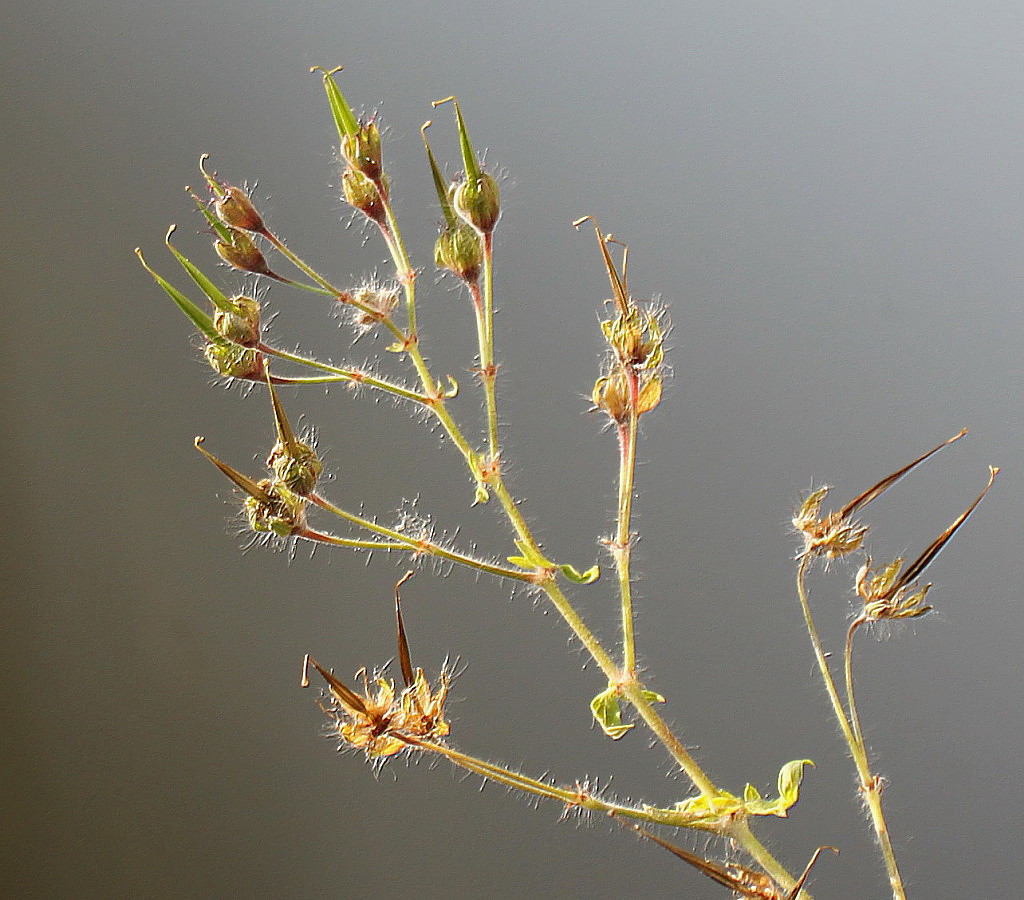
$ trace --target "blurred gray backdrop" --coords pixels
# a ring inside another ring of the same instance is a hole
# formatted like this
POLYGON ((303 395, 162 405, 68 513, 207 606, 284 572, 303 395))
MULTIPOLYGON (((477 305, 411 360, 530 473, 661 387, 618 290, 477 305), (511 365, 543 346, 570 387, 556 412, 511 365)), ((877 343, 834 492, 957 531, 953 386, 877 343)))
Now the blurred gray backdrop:
MULTIPOLYGON (((457 167, 451 114, 428 103, 456 92, 491 170, 501 173, 505 212, 496 238, 500 391, 513 486, 553 556, 590 566, 611 526, 616 451, 585 401, 597 372, 597 313, 608 290, 592 237, 569 226, 586 213, 632 246, 632 290, 671 305, 673 378, 662 406, 646 418, 637 507, 640 647, 651 685, 669 698, 667 714, 723 786, 771 788, 783 761, 812 757, 800 805, 760 833, 795 868, 821 843, 843 848, 814 874, 819 898, 885 898, 884 881, 800 623, 787 521, 803 490, 828 481, 840 503, 965 425, 972 433, 869 509, 875 558, 918 553, 977 494, 991 462, 1005 468, 990 498, 929 572, 938 613, 860 648, 860 698, 902 864, 914 897, 1014 897, 1019 889, 1021 692, 1022 313, 1024 220, 1024 7, 998 0, 892 3, 584 3, 62 2, 8 5, 3 32, 4 488, 2 895, 10 897, 721 897, 723 892, 674 858, 601 820, 579 823, 438 766, 393 763, 377 776, 359 758, 334 754, 312 692, 298 689, 299 659, 308 650, 345 675, 392 655, 390 592, 405 560, 241 549, 232 489, 190 446, 196 433, 220 456, 251 471, 271 441, 266 396, 212 387, 187 324, 134 261, 133 248, 184 285, 161 241, 168 223, 179 222, 179 246, 211 270, 214 261, 184 192, 204 151, 224 178, 252 183, 274 229, 340 281, 388 271, 380 243, 345 225, 331 125, 312 65, 342 65, 345 95, 388 124, 386 154, 402 221, 420 266, 422 335, 435 368, 471 385, 473 329, 466 302, 428 268, 437 214, 417 128, 432 116, 435 150, 457 167)), ((602 685, 560 623, 529 597, 490 580, 425 572, 405 587, 407 624, 416 660, 432 671, 449 654, 466 666, 452 693, 455 745, 565 782, 594 777, 618 796, 670 804, 688 790, 639 730, 613 745, 590 727, 586 702, 602 685)), ((508 539, 489 508, 475 509, 454 454, 403 410, 340 390, 286 393, 287 408, 319 428, 336 499, 392 520, 406 503, 487 552, 504 555, 508 539)), ((273 288, 274 338, 337 359, 365 360, 383 348, 370 337, 356 344, 316 298, 273 288)), ((851 607, 849 569, 813 581, 822 627, 835 650, 851 607)), ((613 634, 610 582, 579 593, 594 628, 613 634)), ((479 404, 467 389, 455 408, 472 422, 479 404)))

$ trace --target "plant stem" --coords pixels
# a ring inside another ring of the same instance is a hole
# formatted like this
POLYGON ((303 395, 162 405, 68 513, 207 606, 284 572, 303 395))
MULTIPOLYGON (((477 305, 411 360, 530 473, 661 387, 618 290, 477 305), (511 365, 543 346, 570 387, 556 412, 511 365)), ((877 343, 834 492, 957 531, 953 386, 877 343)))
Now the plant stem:
POLYGON ((877 837, 895 900, 905 900, 906 896, 883 814, 880 795, 881 781, 872 775, 853 698, 851 653, 853 632, 859 623, 855 620, 847 634, 844 666, 846 671, 848 712, 844 707, 838 693, 811 615, 805 584, 805 574, 811 557, 805 556, 800 559, 797 572, 797 589, 806 624, 822 678, 834 709, 835 715, 855 765, 877 837))
POLYGON ((632 542, 631 527, 631 513, 635 473, 638 424, 636 378, 631 372, 627 374, 631 397, 630 414, 625 428, 618 426, 620 464, 617 518, 617 533, 611 549, 618 573, 623 643, 623 670, 630 676, 635 675, 636 663, 635 638, 630 569, 632 542))
POLYGON ((385 542, 361 539, 343 538, 310 529, 305 529, 294 535, 299 538, 327 544, 355 549, 380 550, 388 551, 408 549, 408 544, 404 542, 385 542))
MULTIPOLYGON (((640 808, 625 806, 599 798, 579 785, 574 789, 553 785, 501 766, 466 754, 441 744, 407 736, 401 736, 410 746, 436 753, 448 759, 454 764, 469 771, 508 787, 564 803, 568 807, 585 809, 642 821, 652 824, 664 824, 666 818, 672 811, 648 807, 640 808)), ((712 833, 719 833, 716 828, 695 824, 694 828, 712 833)))
POLYGON ((357 369, 340 368, 266 345, 261 343, 258 348, 263 353, 296 363, 339 375, 340 379, 355 384, 363 384, 385 391, 403 399, 409 400, 428 407, 432 405, 430 399, 424 395, 376 377, 357 369))
MULTIPOLYGON (((258 233, 274 246, 280 253, 318 285, 324 292, 333 296, 338 296, 341 292, 296 255, 278 238, 269 229, 265 228, 258 233)), ((293 282, 288 283, 301 287, 309 287, 293 282)))
POLYGON ((805 555, 800 560, 797 570, 797 591, 809 637, 811 641, 821 676, 832 705, 838 723, 848 746, 853 750, 857 743, 831 673, 810 609, 805 583, 806 570, 811 558, 805 555))
MULTIPOLYGON (((352 524, 386 537, 417 554, 425 554, 469 567, 484 573, 521 581, 532 581, 532 573, 508 568, 481 560, 443 547, 425 538, 414 538, 365 518, 346 511, 317 494, 311 494, 308 499, 316 505, 352 524)), ((335 543, 344 539, 318 533, 317 539, 335 543)))
POLYGON ((895 900, 905 900, 906 895, 890 838, 882 807, 881 794, 883 783, 880 778, 872 774, 855 699, 852 660, 853 637, 857 629, 867 621, 860 614, 851 624, 847 632, 844 654, 844 663, 846 682, 847 704, 856 740, 856 750, 851 747, 865 797, 895 900))
MULTIPOLYGON (((796 880, 789 873, 758 840, 749 827, 748 822, 744 819, 737 819, 728 832, 729 836, 745 850, 765 871, 776 882, 785 890, 790 890, 796 884, 796 880)), ((801 889, 795 900, 813 900, 812 896, 808 891, 801 889)))
POLYGON ((494 361, 493 304, 493 235, 489 233, 482 236, 484 254, 483 259, 483 322, 484 326, 480 341, 480 360, 486 407, 488 440, 491 460, 496 461, 499 457, 499 446, 495 389, 496 371, 494 361))
MULTIPOLYGON (((419 349, 415 325, 415 278, 387 194, 378 186, 388 224, 380 228, 396 266, 406 297, 408 332, 400 343, 417 371, 426 396, 437 398, 430 407, 464 456, 473 476, 493 490, 519 540, 541 558, 543 554, 506 486, 497 462, 499 452, 493 370, 493 268, 491 235, 484 235, 484 268, 483 315, 478 330, 488 421, 488 434, 491 458, 484 475, 480 470, 477 459, 454 420, 450 417, 419 349)), ((607 677, 620 691, 702 794, 711 799, 718 790, 644 695, 636 676, 632 632, 632 613, 628 561, 629 525, 636 444, 636 387, 634 383, 632 428, 623 457, 625 502, 620 499, 619 532, 625 535, 625 553, 619 579, 626 578, 623 593, 624 632, 628 629, 627 670, 624 674, 588 627, 556 582, 552 571, 538 581, 536 572, 511 573, 496 566, 486 568, 478 561, 463 557, 443 556, 473 567, 537 584, 544 591, 560 615, 607 677)), ((737 831, 735 840, 760 863, 784 871, 746 827, 737 831)), ((314 494, 310 499, 352 522, 398 540, 408 540, 404 536, 331 506, 314 494)), ((783 874, 789 885, 796 882, 787 874, 783 874)))

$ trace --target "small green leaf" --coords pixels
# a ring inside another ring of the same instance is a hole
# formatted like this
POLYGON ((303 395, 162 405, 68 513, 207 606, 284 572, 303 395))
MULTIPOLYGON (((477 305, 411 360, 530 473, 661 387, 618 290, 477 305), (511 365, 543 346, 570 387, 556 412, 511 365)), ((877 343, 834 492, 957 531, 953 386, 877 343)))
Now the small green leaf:
POLYGON ((796 760, 788 763, 781 768, 778 778, 779 797, 770 800, 761 798, 754 787, 748 784, 744 793, 744 808, 748 815, 787 817, 788 811, 798 800, 804 767, 808 765, 815 765, 809 760, 796 760))
POLYGON ((623 724, 621 717, 621 712, 617 692, 613 687, 609 686, 606 690, 595 696, 590 703, 591 712, 605 734, 614 740, 618 740, 634 727, 632 724, 623 724))
POLYGON ((779 800, 782 805, 783 812, 776 814, 784 817, 786 811, 799 800, 799 792, 805 766, 809 765, 813 767, 814 763, 808 759, 791 761, 783 766, 778 777, 779 800))
POLYGON ((710 796, 702 794, 688 798, 675 804, 675 808, 683 818, 689 821, 693 821, 730 815, 739 810, 743 805, 740 799, 723 790, 720 790, 710 796))
MULTIPOLYGON (((489 493, 485 485, 478 482, 475 487, 473 506, 487 503, 489 499, 489 493)), ((507 559, 517 565, 519 565, 511 557, 507 559)))
POLYGON ((656 692, 644 689, 640 693, 646 701, 653 703, 662 703, 666 702, 665 697, 656 692))
POLYGON ((577 584, 590 584, 597 580, 600 576, 600 569, 598 565, 594 565, 589 569, 582 573, 569 564, 559 565, 558 569, 567 580, 577 584))
POLYGON ((451 399, 457 396, 459 391, 459 387, 458 383, 452 375, 448 374, 445 377, 448 383, 448 388, 442 393, 442 399, 451 399))

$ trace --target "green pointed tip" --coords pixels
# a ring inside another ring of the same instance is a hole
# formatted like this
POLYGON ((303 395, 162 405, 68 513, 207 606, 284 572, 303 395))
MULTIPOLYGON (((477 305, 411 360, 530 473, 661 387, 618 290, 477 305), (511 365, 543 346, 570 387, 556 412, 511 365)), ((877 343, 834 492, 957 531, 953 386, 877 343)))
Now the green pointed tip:
POLYGON ((431 170, 435 188, 446 226, 450 229, 456 225, 457 217, 450 203, 447 184, 438 166, 426 136, 426 130, 433 123, 428 119, 421 127, 421 134, 431 170))
POLYGON ((336 83, 333 77, 336 73, 342 71, 343 67, 339 67, 329 70, 319 66, 310 67, 310 73, 321 72, 323 84, 330 108, 339 136, 339 140, 343 142, 346 136, 354 134, 358 131, 358 123, 348 103, 336 83))
POLYGON ((480 177, 480 169, 469 138, 458 101, 453 95, 441 100, 431 102, 434 108, 450 102, 454 108, 459 136, 461 153, 467 181, 476 182, 480 177))
POLYGON ((136 255, 145 269, 185 315, 206 338, 213 343, 224 344, 224 340, 217 332, 211 317, 159 275, 147 264, 140 248, 135 248, 136 255))
POLYGON ((231 238, 230 231, 213 213, 208 207, 192 189, 187 186, 186 191, 190 195, 198 209, 221 242, 230 243, 231 238))
POLYGON ((220 460, 207 451, 202 445, 205 440, 203 436, 196 436, 194 440, 194 447, 221 471, 224 475, 246 493, 261 503, 268 505, 273 504, 273 498, 259 485, 254 481, 220 460))
POLYGON ((269 365, 265 365, 264 374, 271 398, 275 423, 275 430, 279 442, 286 447, 292 455, 298 455, 298 443, 273 384, 271 377, 269 365))
POLYGON ((225 193, 223 186, 219 183, 213 175, 207 171, 206 167, 209 157, 209 153, 204 153, 200 155, 199 166, 201 172, 205 180, 210 188, 218 198, 223 197, 225 193))
POLYGON ((176 229, 176 225, 171 225, 165 237, 165 244, 196 284, 216 308, 226 313, 233 314, 236 310, 223 293, 192 263, 170 243, 170 237, 176 229))

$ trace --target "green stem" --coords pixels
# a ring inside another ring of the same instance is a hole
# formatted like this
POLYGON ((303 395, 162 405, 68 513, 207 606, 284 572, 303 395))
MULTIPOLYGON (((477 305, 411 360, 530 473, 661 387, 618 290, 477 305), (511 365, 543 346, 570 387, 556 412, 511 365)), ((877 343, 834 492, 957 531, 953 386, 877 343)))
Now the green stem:
MULTIPOLYGON (((744 819, 737 819, 733 823, 727 834, 748 853, 783 890, 791 890, 795 885, 797 880, 780 864, 756 837, 750 829, 748 822, 744 819)), ((813 900, 812 896, 808 891, 801 889, 794 900, 813 900)))
POLYGON ((852 663, 852 655, 853 639, 856 629, 865 621, 862 614, 853 620, 847 632, 844 653, 844 663, 847 703, 853 730, 857 744, 862 747, 866 747, 864 740, 858 711, 855 702, 852 663))
POLYGON ((493 296, 493 235, 489 233, 482 236, 484 253, 483 260, 483 327, 480 343, 480 360, 487 416, 487 431, 491 460, 497 460, 500 454, 497 421, 495 386, 496 370, 494 361, 493 296))
MULTIPOLYGON (((567 806, 596 811, 646 822, 650 824, 664 824, 673 811, 650 807, 638 808, 626 806, 601 799, 580 787, 573 789, 550 784, 490 762, 474 757, 440 744, 409 736, 399 735, 404 741, 416 748, 436 753, 448 759, 454 764, 478 775, 511 788, 561 802, 567 806)), ((719 829, 700 824, 697 829, 713 833, 720 833, 719 829)))
POLYGON ((857 743, 831 673, 811 612, 805 584, 805 576, 810 557, 804 555, 800 560, 797 571, 797 590, 806 626, 823 682, 833 707, 835 716, 847 744, 853 753, 857 743))
POLYGON ((496 402, 494 387, 496 372, 493 362, 493 326, 488 320, 487 305, 482 297, 479 282, 475 281, 468 284, 476 325, 478 345, 479 373, 484 393, 487 418, 487 431, 490 456, 492 460, 497 459, 498 445, 496 402))
MULTIPOLYGON (((295 266, 321 287, 318 292, 337 297, 342 292, 321 276, 295 254, 279 239, 265 227, 259 234, 270 243, 295 266)), ((311 288, 294 282, 288 282, 299 287, 311 288)))
POLYGON ((399 229, 390 200, 382 185, 378 183, 377 187, 385 212, 386 224, 379 227, 391 255, 406 298, 407 332, 403 333, 393 326, 389 319, 386 323, 399 344, 409 357, 419 377, 424 394, 429 398, 430 408, 465 460, 475 480, 480 481, 476 455, 459 428, 448 412, 442 396, 427 366, 419 347, 416 326, 415 287, 415 275, 399 229))
MULTIPOLYGON (((542 588, 566 623, 591 655, 611 684, 619 685, 622 693, 700 791, 709 797, 717 793, 714 785, 645 697, 641 686, 632 672, 625 678, 608 653, 586 625, 550 574, 538 582, 536 573, 513 572, 466 557, 440 556, 486 571, 535 583, 542 588)), ((408 334, 397 335, 417 372, 426 395, 436 399, 430 407, 466 460, 474 477, 480 482, 481 475, 476 456, 447 410, 419 349, 415 320, 415 278, 386 192, 378 185, 387 223, 381 230, 395 263, 406 297, 408 334)), ((503 480, 499 467, 491 465, 483 480, 493 490, 519 540, 542 557, 539 547, 503 480)), ((481 364, 483 369, 493 368, 493 271, 490 234, 485 239, 483 339, 481 343, 481 364)), ((402 535, 340 510, 315 495, 309 499, 350 521, 397 540, 412 543, 402 535)), ((498 450, 496 406, 492 381, 485 380, 488 415, 488 431, 493 461, 497 459, 498 450)), ((759 853, 768 854, 750 835, 749 845, 759 853)), ((740 834, 737 842, 746 847, 748 840, 740 834)))
MULTIPOLYGON (((338 375, 341 380, 357 384, 364 384, 390 393, 398 397, 430 407, 432 404, 429 398, 424 395, 368 374, 360 370, 340 368, 308 358, 274 348, 261 343, 258 348, 262 352, 289 361, 338 375)), ((293 379, 294 382, 304 381, 300 379, 293 379)))
POLYGON ((316 542, 355 549, 380 550, 388 551, 408 549, 408 544, 404 542, 387 542, 359 539, 343 538, 310 529, 304 529, 295 535, 299 538, 316 542))
MULTIPOLYGON (((521 581, 533 581, 532 573, 512 569, 478 559, 456 551, 450 550, 424 538, 413 538, 336 506, 317 494, 311 494, 308 499, 316 505, 350 523, 388 538, 415 553, 429 555, 472 568, 484 573, 521 581)), ((325 539, 333 537, 328 535, 320 535, 325 539)), ((344 540, 339 538, 330 541, 344 540)))
POLYGON ((620 457, 617 520, 617 531, 612 551, 618 573, 623 643, 623 668, 630 677, 635 673, 636 660, 634 618, 631 591, 631 513, 635 474, 638 417, 636 404, 637 396, 635 376, 630 379, 631 405, 629 419, 626 428, 618 427, 620 457))
POLYGON ((844 655, 847 701, 856 741, 856 748, 851 747, 863 790, 888 876, 894 900, 905 900, 906 896, 883 811, 881 799, 882 781, 872 774, 855 699, 852 660, 853 637, 856 631, 867 620, 860 614, 851 624, 847 632, 844 655))

